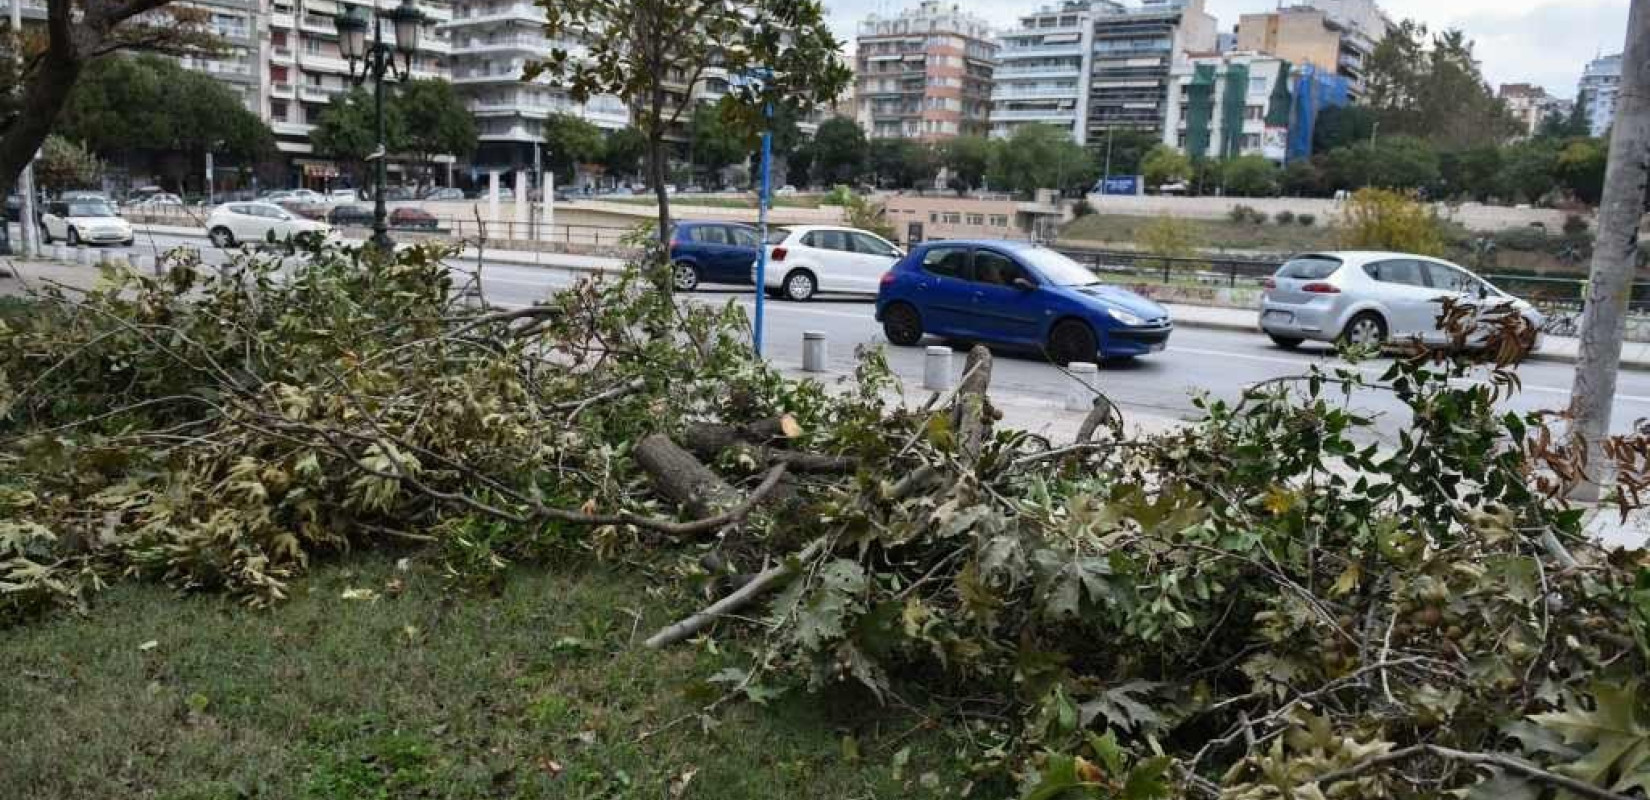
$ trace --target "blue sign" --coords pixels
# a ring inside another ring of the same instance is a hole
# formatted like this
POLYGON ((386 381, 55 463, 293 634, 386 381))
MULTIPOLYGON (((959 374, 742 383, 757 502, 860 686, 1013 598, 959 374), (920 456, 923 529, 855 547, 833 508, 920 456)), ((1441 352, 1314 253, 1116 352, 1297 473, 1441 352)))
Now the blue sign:
POLYGON ((1141 194, 1141 176, 1123 176, 1105 178, 1098 182, 1095 188, 1096 192, 1103 195, 1118 195, 1129 196, 1141 194))

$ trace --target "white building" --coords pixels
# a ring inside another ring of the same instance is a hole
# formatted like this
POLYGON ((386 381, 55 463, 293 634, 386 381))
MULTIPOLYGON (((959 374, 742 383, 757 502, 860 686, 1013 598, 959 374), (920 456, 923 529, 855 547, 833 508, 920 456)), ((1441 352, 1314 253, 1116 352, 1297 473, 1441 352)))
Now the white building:
POLYGON ((1612 125, 1615 116, 1622 72, 1622 53, 1595 59, 1587 65, 1580 81, 1576 103, 1581 105, 1592 136, 1599 137, 1605 135, 1612 125))
POLYGON ((1046 6, 1021 18, 1018 27, 999 36, 991 104, 989 133, 994 138, 1009 138, 1017 128, 1036 123, 1054 125, 1069 131, 1076 142, 1085 142, 1089 86, 1088 77, 1093 28, 1090 24, 1091 4, 1085 0, 1068 0, 1057 6, 1046 6))
POLYGON ((1194 158, 1222 159, 1239 156, 1258 155, 1280 163, 1285 159, 1290 112, 1290 64, 1280 58, 1252 52, 1237 51, 1217 56, 1193 57, 1174 66, 1172 96, 1177 99, 1168 106, 1162 141, 1194 158))

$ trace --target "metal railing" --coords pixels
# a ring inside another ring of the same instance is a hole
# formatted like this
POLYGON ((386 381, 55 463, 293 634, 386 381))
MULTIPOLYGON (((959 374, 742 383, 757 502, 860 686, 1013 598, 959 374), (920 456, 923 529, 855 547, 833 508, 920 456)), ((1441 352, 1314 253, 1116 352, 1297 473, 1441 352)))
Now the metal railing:
POLYGON ((1051 248, 1088 266, 1101 276, 1122 278, 1171 284, 1178 283, 1218 287, 1256 286, 1275 273, 1281 264, 1275 261, 1213 256, 1185 257, 1164 257, 1138 252, 1093 250, 1060 246, 1056 243, 1051 248))

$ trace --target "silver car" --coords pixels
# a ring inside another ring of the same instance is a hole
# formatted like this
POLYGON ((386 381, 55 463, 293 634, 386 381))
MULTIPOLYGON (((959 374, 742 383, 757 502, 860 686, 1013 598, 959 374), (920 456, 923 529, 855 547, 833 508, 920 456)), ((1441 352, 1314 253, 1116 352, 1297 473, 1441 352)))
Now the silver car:
POLYGON ((1399 340, 1442 346, 1448 338, 1438 325, 1445 296, 1484 307, 1511 304, 1539 330, 1544 319, 1529 303, 1509 295, 1461 267, 1436 258, 1403 253, 1359 251, 1305 254, 1289 260, 1264 284, 1259 325, 1282 349, 1293 349, 1306 340, 1370 345, 1399 340))

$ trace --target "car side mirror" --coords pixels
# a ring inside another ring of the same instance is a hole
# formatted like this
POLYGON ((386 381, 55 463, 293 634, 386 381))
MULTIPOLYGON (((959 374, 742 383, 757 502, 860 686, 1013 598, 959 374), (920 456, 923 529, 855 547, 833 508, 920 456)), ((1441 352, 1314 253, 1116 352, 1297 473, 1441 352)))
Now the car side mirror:
POLYGON ((1022 291, 1034 291, 1037 285, 1025 277, 1016 277, 1010 284, 1015 288, 1022 291))

